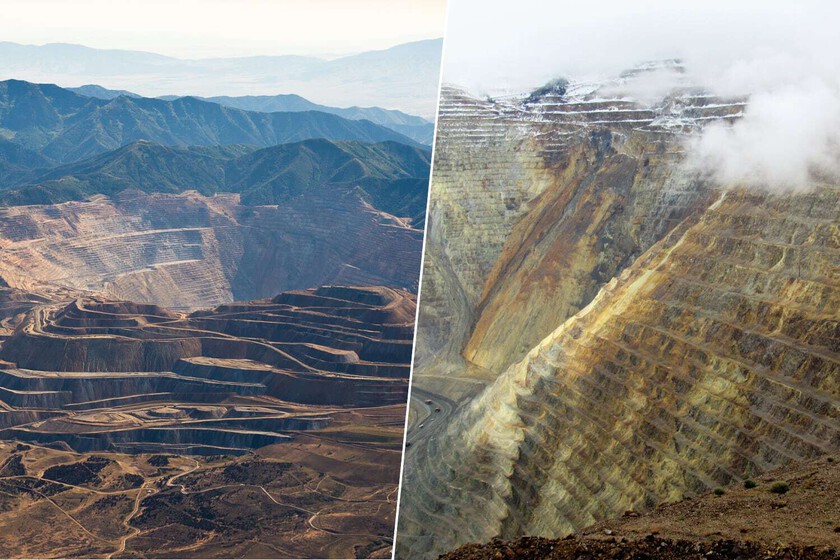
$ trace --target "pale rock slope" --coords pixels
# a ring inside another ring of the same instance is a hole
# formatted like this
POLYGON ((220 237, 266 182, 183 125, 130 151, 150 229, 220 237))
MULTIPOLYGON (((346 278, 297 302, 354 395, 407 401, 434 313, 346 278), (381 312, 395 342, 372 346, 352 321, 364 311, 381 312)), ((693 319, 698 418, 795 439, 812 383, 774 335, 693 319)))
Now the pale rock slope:
POLYGON ((240 204, 239 195, 202 196, 194 192, 172 195, 125 191, 114 197, 50 205, 0 208, 0 276, 10 287, 27 290, 46 285, 101 294, 109 297, 179 308, 207 307, 233 301, 268 297, 285 290, 330 284, 377 285, 416 290, 423 231, 406 226, 402 220, 376 210, 355 194, 299 198, 285 205, 247 206, 240 204))

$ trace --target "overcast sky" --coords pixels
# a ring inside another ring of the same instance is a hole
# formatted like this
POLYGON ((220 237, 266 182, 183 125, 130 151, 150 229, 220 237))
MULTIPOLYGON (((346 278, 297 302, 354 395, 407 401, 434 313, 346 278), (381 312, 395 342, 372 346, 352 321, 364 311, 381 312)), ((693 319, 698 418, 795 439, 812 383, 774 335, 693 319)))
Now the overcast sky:
POLYGON ((321 56, 336 56, 386 48, 401 43, 443 36, 445 0, 79 0, 3 0, 0 21, 0 40, 29 44, 56 42, 75 43, 93 47, 150 51, 182 58, 255 55, 298 54, 321 56))
POLYGON ((787 75, 799 66, 798 74, 838 70, 840 47, 840 2, 833 0, 778 1, 770 0, 695 0, 676 2, 672 0, 600 0, 591 2, 534 0, 450 0, 444 70, 445 81, 466 86, 477 93, 492 93, 507 89, 519 91, 530 89, 560 75, 582 77, 612 75, 640 61, 658 58, 682 57, 698 73, 709 79, 737 79, 731 75, 747 72, 752 82, 780 67, 787 75))

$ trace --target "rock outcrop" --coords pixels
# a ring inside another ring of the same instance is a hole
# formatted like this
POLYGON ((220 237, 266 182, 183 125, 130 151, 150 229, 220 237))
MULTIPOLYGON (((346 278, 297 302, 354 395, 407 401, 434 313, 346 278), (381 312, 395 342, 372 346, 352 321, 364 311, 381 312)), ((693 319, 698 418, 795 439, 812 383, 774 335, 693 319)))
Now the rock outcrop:
POLYGON ((441 560, 480 560, 497 558, 523 560, 577 560, 584 557, 594 560, 610 560, 645 557, 650 560, 702 560, 706 559, 773 560, 800 558, 811 560, 835 560, 838 555, 840 524, 833 522, 840 510, 836 499, 840 489, 840 454, 835 453, 770 472, 746 484, 733 485, 689 499, 661 504, 647 512, 627 511, 619 517, 600 522, 561 539, 525 537, 512 541, 496 539, 486 544, 471 544, 442 556, 441 560), (784 488, 783 493, 773 492, 774 488, 784 488))

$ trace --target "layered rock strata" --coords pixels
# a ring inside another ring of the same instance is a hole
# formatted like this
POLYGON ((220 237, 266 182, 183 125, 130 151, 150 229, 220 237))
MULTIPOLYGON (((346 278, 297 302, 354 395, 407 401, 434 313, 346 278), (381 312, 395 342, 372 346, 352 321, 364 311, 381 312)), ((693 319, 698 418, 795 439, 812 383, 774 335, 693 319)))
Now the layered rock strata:
POLYGON ((713 185, 684 167, 684 136, 709 121, 734 121, 745 108, 742 100, 720 100, 690 89, 679 90, 653 106, 606 96, 605 91, 568 85, 524 98, 498 101, 478 100, 450 89, 443 98, 429 218, 430 233, 419 322, 415 385, 435 412, 421 413, 409 432, 398 536, 398 557, 429 558, 463 543, 527 534, 558 537, 610 516, 698 493, 840 448, 840 183, 834 178, 815 179, 806 191, 777 192, 713 185), (455 392, 456 382, 470 378, 477 368, 485 373, 486 389, 455 392), (489 152, 499 160, 478 158, 483 147, 500 145, 489 152), (527 173, 510 162, 533 160, 527 173), (475 199, 460 203, 461 191, 470 191, 475 199), (439 233, 456 231, 455 242, 439 233))
POLYGON ((9 287, 39 292, 59 288, 100 293, 111 299, 139 301, 175 308, 209 307, 232 301, 269 297, 283 291, 327 284, 384 285, 416 291, 423 232, 405 225, 404 221, 372 208, 360 197, 351 193, 298 198, 283 206, 240 206, 238 195, 220 195, 210 198, 189 192, 181 195, 151 194, 126 191, 115 197, 45 206, 25 206, 0 208, 0 277, 9 287))
POLYGON ((588 306, 560 326, 463 409, 437 438, 431 438, 405 484, 405 525, 418 550, 436 550, 443 540, 450 546, 495 535, 562 535, 600 519, 737 481, 778 466, 840 448, 840 279, 838 272, 840 186, 822 184, 812 194, 782 196, 739 191, 725 193, 701 217, 684 222, 605 287, 588 306), (447 520, 470 520, 457 536, 443 529, 447 520))
POLYGON ((651 107, 618 96, 608 97, 602 88, 592 92, 551 92, 522 100, 479 100, 454 87, 443 88, 431 192, 424 294, 418 325, 418 357, 421 363, 433 357, 445 361, 456 359, 461 352, 474 364, 497 372, 517 361, 557 324, 583 307, 598 289, 689 214, 708 205, 713 195, 706 185, 677 165, 684 157, 683 136, 706 122, 735 120, 743 113, 744 101, 715 98, 686 87, 651 107))
POLYGON ((337 286, 283 293, 273 299, 234 303, 190 314, 170 311, 154 305, 83 298, 71 302, 40 305, 33 308, 0 347, 0 438, 46 443, 62 442, 77 451, 152 451, 162 449, 186 453, 241 452, 287 439, 290 433, 327 427, 333 413, 347 408, 398 405, 406 400, 415 304, 413 294, 383 287, 351 288, 337 286))

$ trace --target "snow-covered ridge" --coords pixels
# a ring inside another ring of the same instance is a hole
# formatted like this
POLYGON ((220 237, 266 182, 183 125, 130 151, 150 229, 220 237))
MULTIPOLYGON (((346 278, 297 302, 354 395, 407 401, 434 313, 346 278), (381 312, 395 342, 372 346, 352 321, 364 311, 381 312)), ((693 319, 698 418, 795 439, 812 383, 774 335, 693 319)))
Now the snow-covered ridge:
POLYGON ((665 60, 644 63, 609 80, 569 82, 563 87, 557 87, 558 81, 529 93, 488 98, 481 100, 453 87, 444 88, 440 117, 444 120, 468 115, 501 122, 526 121, 537 123, 553 123, 559 126, 576 128, 603 125, 644 129, 675 133, 688 133, 713 121, 733 122, 743 116, 747 101, 745 97, 729 98, 718 97, 692 83, 681 60, 665 60))

